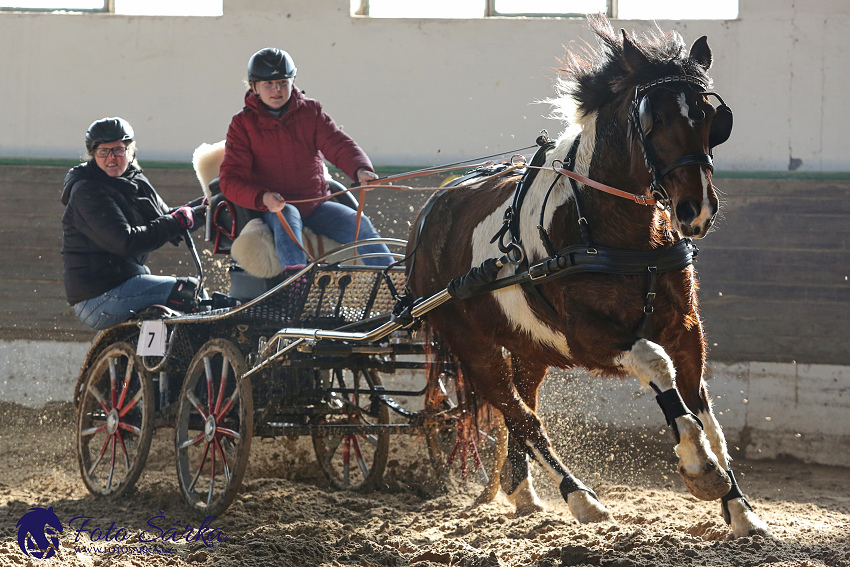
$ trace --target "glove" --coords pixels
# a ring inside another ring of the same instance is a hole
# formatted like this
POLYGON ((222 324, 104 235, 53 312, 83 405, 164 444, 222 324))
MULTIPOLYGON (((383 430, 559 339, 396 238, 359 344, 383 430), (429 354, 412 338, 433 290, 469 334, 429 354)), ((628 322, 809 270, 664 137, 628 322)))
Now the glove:
POLYGON ((201 196, 188 202, 184 207, 188 207, 192 209, 194 227, 189 229, 192 231, 196 230, 204 225, 207 211, 207 207, 209 203, 209 199, 205 196, 201 196))
POLYGON ((180 223, 182 229, 189 229, 193 228, 194 224, 193 212, 192 208, 186 206, 182 206, 172 212, 172 216, 176 217, 180 223))

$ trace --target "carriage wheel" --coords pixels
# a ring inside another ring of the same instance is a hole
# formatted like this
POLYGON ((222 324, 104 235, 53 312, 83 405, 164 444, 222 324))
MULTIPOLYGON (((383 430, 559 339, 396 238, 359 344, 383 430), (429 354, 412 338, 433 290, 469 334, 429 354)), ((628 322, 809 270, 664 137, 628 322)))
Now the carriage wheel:
POLYGON ((463 483, 471 483, 486 487, 481 497, 485 500, 492 500, 499 488, 499 470, 504 462, 507 446, 507 436, 501 415, 490 406, 479 407, 476 412, 463 394, 457 392, 455 376, 440 376, 425 393, 425 412, 427 416, 425 426, 426 439, 430 460, 439 481, 447 487, 463 483))
MULTIPOLYGON (((327 479, 334 488, 341 490, 371 490, 376 488, 381 480, 387 463, 389 451, 389 431, 347 433, 332 431, 313 433, 313 446, 319 464, 327 479)), ((318 424, 345 425, 389 425, 389 409, 384 403, 374 407, 369 395, 334 393, 329 395, 328 402, 332 412, 320 419, 318 424)), ((339 388, 367 390, 370 385, 378 387, 381 383, 379 377, 367 370, 333 369, 331 373, 332 387, 339 388)))
POLYGON ((208 515, 218 515, 228 508, 234 499, 243 479, 249 456, 253 425, 253 403, 250 381, 239 379, 247 371, 244 358, 234 344, 224 339, 213 339, 203 345, 192 360, 185 378, 179 402, 175 439, 178 478, 181 491, 187 504, 197 512, 208 515))
POLYGON ((142 370, 134 349, 130 344, 119 342, 108 346, 100 353, 88 373, 82 390, 77 420, 77 457, 83 481, 91 493, 98 496, 117 497, 132 488, 143 470, 149 451, 153 430, 154 389, 150 375, 142 370))

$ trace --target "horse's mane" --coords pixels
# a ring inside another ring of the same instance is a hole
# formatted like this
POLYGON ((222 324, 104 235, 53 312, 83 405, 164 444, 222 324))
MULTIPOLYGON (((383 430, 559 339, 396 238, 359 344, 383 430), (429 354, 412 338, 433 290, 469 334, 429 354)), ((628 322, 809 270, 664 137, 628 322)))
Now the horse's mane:
POLYGON ((688 48, 679 32, 656 30, 628 36, 631 42, 646 58, 635 69, 633 61, 624 56, 623 36, 615 31, 606 17, 601 14, 588 16, 589 26, 596 36, 598 47, 588 44, 569 47, 563 59, 559 59, 558 78, 556 82, 556 97, 544 101, 553 105, 553 116, 571 123, 581 123, 585 117, 606 105, 614 103, 619 96, 633 92, 635 87, 661 77, 673 75, 689 75, 700 79, 709 87, 712 81, 702 66, 689 57, 688 48))

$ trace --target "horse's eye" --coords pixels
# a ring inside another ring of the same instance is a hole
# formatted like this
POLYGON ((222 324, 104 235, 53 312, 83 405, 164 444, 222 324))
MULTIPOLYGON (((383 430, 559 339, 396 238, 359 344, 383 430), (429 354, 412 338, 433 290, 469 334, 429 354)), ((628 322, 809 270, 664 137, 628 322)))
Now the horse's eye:
POLYGON ((653 121, 654 124, 658 124, 662 123, 662 120, 660 114, 656 113, 652 113, 652 117, 653 121))

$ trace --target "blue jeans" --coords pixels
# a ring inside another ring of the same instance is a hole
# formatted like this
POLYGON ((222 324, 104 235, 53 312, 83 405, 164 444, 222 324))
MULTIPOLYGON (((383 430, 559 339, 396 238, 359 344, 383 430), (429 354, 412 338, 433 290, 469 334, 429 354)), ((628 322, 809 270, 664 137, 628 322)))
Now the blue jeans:
MULTIPOLYGON (((304 225, 316 234, 328 237, 342 244, 354 241, 356 226, 356 211, 349 207, 333 201, 325 201, 305 220, 294 206, 287 204, 282 211, 284 217, 299 241, 303 243, 302 230, 304 225)), ((292 240, 280 222, 276 213, 265 211, 262 218, 273 232, 278 257, 282 267, 306 264, 306 255, 292 240)), ((365 214, 361 219, 359 235, 358 239, 381 238, 365 214)), ((394 260, 391 256, 361 259, 365 265, 378 266, 387 266, 394 260)), ((388 247, 383 244, 358 247, 358 253, 390 253, 388 247)))
POLYGON ((177 280, 171 276, 139 275, 127 280, 120 285, 96 297, 79 302, 73 306, 75 314, 85 324, 97 330, 101 330, 114 326, 127 320, 138 310, 157 304, 165 305, 177 280))

